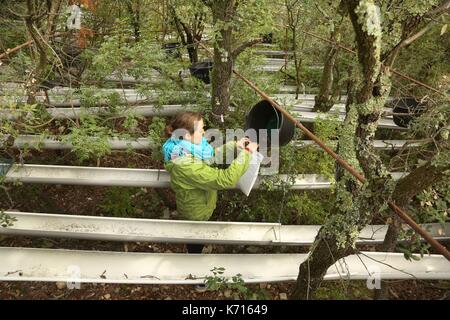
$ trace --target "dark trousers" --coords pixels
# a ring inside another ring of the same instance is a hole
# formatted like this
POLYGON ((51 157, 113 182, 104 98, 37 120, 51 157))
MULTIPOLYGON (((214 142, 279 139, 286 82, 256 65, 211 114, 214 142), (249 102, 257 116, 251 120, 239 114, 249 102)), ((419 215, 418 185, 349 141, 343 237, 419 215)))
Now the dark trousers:
POLYGON ((202 250, 204 246, 203 244, 186 244, 187 249, 188 253, 202 253, 202 250))

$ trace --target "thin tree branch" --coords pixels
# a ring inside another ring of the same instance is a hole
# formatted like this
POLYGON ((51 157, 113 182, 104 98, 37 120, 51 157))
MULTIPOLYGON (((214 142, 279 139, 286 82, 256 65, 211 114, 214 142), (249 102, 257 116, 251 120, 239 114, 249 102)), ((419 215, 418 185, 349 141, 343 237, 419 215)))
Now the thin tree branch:
POLYGON ((247 48, 252 46, 258 43, 262 42, 262 39, 252 39, 254 40, 250 40, 242 44, 238 47, 233 50, 232 55, 233 59, 236 59, 239 55, 241 53, 247 48))

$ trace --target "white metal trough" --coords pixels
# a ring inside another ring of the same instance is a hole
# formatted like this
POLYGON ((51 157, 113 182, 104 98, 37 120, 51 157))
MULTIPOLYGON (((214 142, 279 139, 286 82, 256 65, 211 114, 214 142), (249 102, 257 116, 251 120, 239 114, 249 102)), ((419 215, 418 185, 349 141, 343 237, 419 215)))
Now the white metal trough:
POLYGON ((285 56, 285 55, 289 56, 293 55, 293 52, 291 51, 272 50, 271 50, 256 50, 255 53, 260 55, 275 56, 285 56))
MULTIPOLYGON (((154 169, 140 169, 118 168, 96 167, 66 166, 24 164, 26 165, 13 165, 8 171, 5 176, 5 182, 41 183, 54 184, 88 185, 97 186, 125 186, 161 188, 170 188, 170 176, 168 172, 164 170, 154 169)), ((313 174, 307 174, 295 175, 292 185, 287 174, 279 174, 277 183, 282 182, 291 184, 291 189, 296 190, 326 189, 331 187, 332 182, 323 175, 313 174)), ((263 176, 259 176, 255 184, 254 188, 259 188, 263 180, 268 177, 263 176)), ((394 179, 398 179, 407 173, 396 172, 391 174, 394 179)))
MULTIPOLYGON (((131 104, 131 105, 147 103, 156 101, 160 96, 159 92, 153 91, 146 94, 146 95, 136 92, 126 92, 119 95, 124 104, 131 104)), ((75 98, 77 95, 69 93, 65 94, 58 94, 49 96, 50 104, 55 107, 78 107, 82 104, 79 98, 75 98)), ((9 102, 24 103, 27 101, 27 96, 0 96, 0 104, 9 102)), ((179 101, 188 101, 192 95, 192 93, 185 91, 166 92, 172 96, 177 98, 172 100, 179 101)), ((47 102, 45 96, 36 96, 36 100, 43 103, 47 102)), ((104 105, 107 101, 106 99, 102 99, 104 105)), ((209 93, 205 91, 205 95, 208 97, 209 93)), ((112 93, 111 91, 107 91, 104 93, 112 93)), ((98 92, 103 92, 100 88, 98 92)))
MULTIPOLYGON (((75 285, 79 283, 175 284, 192 284, 203 283, 206 276, 213 276, 211 270, 216 267, 224 268, 223 276, 229 278, 240 274, 243 281, 250 283, 284 281, 296 281, 299 266, 306 258, 308 254, 168 254, 116 252, 45 249, 19 248, 4 248, 0 249, 0 281, 65 281, 75 285)), ((436 255, 426 256, 419 261, 406 261, 403 254, 366 252, 362 254, 349 256, 338 261, 329 268, 324 278, 326 280, 363 280, 376 277, 383 279, 426 279, 431 280, 450 279, 450 264, 444 257, 436 255)))
MULTIPOLYGON (((159 107, 152 105, 148 105, 129 107, 125 109, 120 110, 118 113, 124 117, 131 114, 139 116, 171 116, 184 111, 195 111, 198 106, 192 105, 183 105, 180 104, 176 105, 166 105, 159 107)), ((68 118, 75 119, 80 118, 81 113, 95 114, 99 114, 103 113, 108 112, 107 108, 103 107, 92 107, 87 109, 77 108, 51 108, 47 109, 51 117, 58 119, 63 119, 68 118)))
MULTIPOLYGON (((51 137, 43 138, 39 136, 35 135, 22 135, 17 137, 14 141, 13 147, 18 149, 27 148, 45 149, 54 150, 68 150, 72 149, 72 145, 56 139, 56 137, 51 137)), ((125 150, 130 148, 135 150, 146 149, 152 149, 157 146, 149 139, 145 138, 140 138, 133 140, 125 140, 116 138, 112 138, 108 141, 112 150, 125 150)))
MULTIPOLYGON (((152 105, 133 106, 125 108, 121 108, 116 111, 117 114, 125 117, 132 114, 139 116, 171 116, 184 111, 195 111, 198 107, 195 105, 186 105, 179 104, 175 105, 166 105, 159 107, 152 105)), ((82 113, 89 114, 106 114, 112 112, 106 107, 93 107, 89 108, 71 107, 60 107, 56 108, 48 108, 46 109, 50 117, 57 119, 79 119, 82 113)), ((19 113, 14 111, 8 111, 4 110, 0 112, 0 116, 9 120, 15 120, 19 117, 19 113)))
MULTIPOLYGON (((133 114, 143 116, 170 116, 183 111, 192 111, 196 109, 196 105, 167 105, 160 108, 150 105, 146 106, 136 106, 124 109, 119 112, 120 115, 124 117, 130 114, 133 114)), ((307 110, 312 110, 313 104, 303 104, 295 106, 292 114, 297 120, 305 122, 315 122, 317 118, 326 119, 331 115, 336 116, 337 120, 343 121, 345 117, 345 113, 338 110, 333 110, 329 113, 318 113, 307 110)), ((66 108, 48 108, 47 111, 52 118, 59 119, 64 119, 68 118, 75 119, 80 118, 81 113, 98 114, 108 112, 108 109, 104 107, 94 107, 86 109, 80 108, 64 107, 66 108)), ((405 130, 407 129, 396 125, 391 117, 382 117, 378 123, 378 127, 392 129, 405 130)), ((19 114, 15 112, 7 111, 0 111, 0 116, 9 120, 14 120, 18 118, 19 114)))
MULTIPOLYGON (((395 140, 375 140, 373 144, 376 149, 384 150, 401 149, 403 148, 418 147, 422 145, 421 141, 395 140)), ((294 140, 290 143, 292 143, 297 147, 303 148, 302 147, 310 146, 319 147, 314 141, 310 140, 294 140)), ((329 142, 328 145, 332 147, 336 144, 329 142)))
MULTIPOLYGON (((298 120, 304 122, 314 122, 318 119, 327 119, 330 114, 324 113, 320 113, 305 111, 296 111, 291 114, 298 120)), ((381 118, 378 123, 378 128, 384 128, 402 130, 407 130, 407 128, 397 126, 391 118, 381 118)), ((343 113, 332 114, 335 115, 339 121, 343 121, 345 117, 343 113)))
MULTIPOLYGON (((321 225, 283 225, 279 223, 203 221, 195 221, 127 218, 37 213, 6 211, 5 213, 12 217, 17 219, 12 226, 5 228, 0 228, 0 235, 10 235, 65 238, 95 240, 179 243, 200 243, 258 245, 312 245, 321 225)), ((357 241, 358 244, 378 244, 383 242, 387 231, 388 225, 370 225, 362 230, 357 241)), ((450 240, 450 223, 443 225, 436 223, 422 225, 436 240, 450 240)))
MULTIPOLYGON (((43 137, 36 135, 19 135, 14 141, 13 147, 18 149, 27 148, 45 149, 54 150, 68 150, 72 149, 72 144, 61 141, 63 137, 43 137)), ((109 142, 111 149, 116 150, 133 149, 137 150, 144 149, 152 149, 158 146, 147 138, 138 138, 134 140, 127 140, 116 138, 110 138, 109 142)), ((401 140, 374 140, 374 148, 383 150, 400 149, 404 147, 417 147, 421 145, 420 142, 401 140)), ((317 146, 312 140, 295 140, 291 142, 297 147, 301 148, 312 145, 317 146)))

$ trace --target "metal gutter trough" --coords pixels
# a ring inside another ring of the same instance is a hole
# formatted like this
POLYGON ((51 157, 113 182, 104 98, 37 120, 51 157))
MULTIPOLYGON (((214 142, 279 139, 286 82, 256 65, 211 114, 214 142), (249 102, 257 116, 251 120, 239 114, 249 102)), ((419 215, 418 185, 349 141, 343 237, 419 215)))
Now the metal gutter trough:
MULTIPOLYGON (((305 111, 295 111, 291 113, 298 121, 305 122, 314 122, 318 119, 326 119, 330 117, 330 113, 320 113, 305 111)), ((392 118, 381 118, 378 122, 378 128, 384 128, 402 130, 407 130, 407 128, 397 126, 394 122, 392 118)), ((339 121, 343 122, 346 114, 338 113, 334 114, 339 121)))
MULTIPOLYGON (((305 101, 299 100, 292 100, 291 94, 277 94, 272 97, 288 105, 288 100, 293 106, 292 114, 300 121, 307 122, 313 122, 318 118, 325 119, 331 115, 336 116, 339 121, 343 121, 345 117, 345 104, 339 103, 334 105, 328 113, 317 113, 312 111, 314 104, 313 95, 305 95, 305 101)), ((142 116, 171 116, 184 111, 194 111, 199 107, 194 104, 176 104, 174 105, 164 105, 160 107, 149 105, 134 106, 124 109, 118 112, 124 117, 130 114, 142 116)), ((79 119, 82 113, 95 114, 100 114, 109 112, 107 107, 102 107, 80 108, 78 102, 74 102, 74 106, 69 107, 47 108, 50 117, 57 119, 79 119)), ((406 130, 405 128, 398 126, 394 123, 392 116, 384 116, 379 120, 378 127, 383 128, 406 130)), ((9 120, 15 120, 18 116, 17 112, 4 110, 0 112, 0 116, 9 120)), ((393 110, 389 108, 385 108, 386 113, 393 110)), ((133 100, 134 104, 141 101, 133 100)))
MULTIPOLYGON (((312 245, 321 225, 282 225, 278 223, 197 221, 125 218, 37 213, 6 211, 5 213, 12 217, 17 219, 12 226, 5 228, 0 228, 0 235, 10 235, 29 236, 111 241, 185 243, 235 244, 250 245, 312 245)), ((383 242, 387 231, 388 225, 370 225, 363 229, 358 238, 357 244, 379 244, 383 242)), ((435 223, 422 225, 437 240, 450 240, 450 223, 442 224, 435 223)))
MULTIPOLYGON (((131 114, 142 116, 171 116, 183 111, 194 111, 195 109, 194 105, 167 105, 160 108, 150 105, 145 106, 137 106, 126 109, 119 113, 124 117, 131 114)), ((312 109, 312 105, 304 104, 295 106, 292 115, 301 122, 315 122, 316 119, 327 119, 330 115, 335 116, 341 123, 345 117, 345 113, 340 112, 320 113, 313 112, 308 110, 312 109)), ((83 112, 90 114, 100 114, 107 111, 107 108, 103 107, 94 107, 86 109, 68 107, 60 108, 48 108, 47 110, 50 116, 55 119, 78 119, 83 112)), ((378 127, 383 128, 403 130, 407 130, 408 129, 396 125, 391 117, 382 117, 378 123, 378 127)), ((17 119, 18 115, 13 112, 2 110, 4 111, 0 111, 0 118, 5 118, 11 121, 17 119)))
MULTIPOLYGON (((56 139, 56 137, 48 137, 46 138, 35 135, 19 135, 14 141, 13 147, 18 149, 29 148, 43 149, 54 150, 68 150, 72 149, 72 145, 56 139)), ((158 146, 153 143, 147 138, 140 138, 133 140, 125 140, 116 138, 112 138, 108 140, 112 150, 125 150, 130 148, 135 150, 146 149, 152 149, 158 146)))
MULTIPOLYGON (((395 140, 374 140, 373 144, 375 149, 386 150, 398 149, 414 147, 418 147, 422 145, 421 141, 395 140)), ((312 146, 319 147, 314 141, 310 140, 293 140, 292 142, 295 146, 300 148, 308 146, 312 146)), ((333 146, 333 145, 330 141, 328 145, 333 146)))
MULTIPOLYGON (((132 114, 139 116, 171 116, 184 111, 193 111, 193 108, 181 105, 171 105, 161 109, 158 109, 152 106, 139 106, 128 109, 120 113, 123 117, 132 114)), ((85 110, 78 108, 52 108, 48 109, 50 116, 55 119, 78 119, 83 112, 90 114, 100 114, 107 109, 100 107, 93 107, 85 110)), ((335 115, 338 121, 342 122, 345 118, 345 114, 321 113, 306 111, 295 111, 291 113, 298 121, 311 123, 316 121, 316 119, 327 119, 331 115, 335 115)), ((407 128, 397 126, 394 122, 392 118, 386 118, 388 117, 379 119, 378 126, 379 128, 383 128, 401 130, 407 130, 407 128)), ((0 112, 0 116, 9 120, 13 120, 17 119, 17 115, 11 114, 4 111, 0 112)))
MULTIPOLYGON (((191 105, 184 105, 178 104, 176 105, 165 105, 161 107, 157 107, 153 105, 149 105, 137 106, 129 107, 118 112, 123 116, 131 115, 144 116, 171 116, 184 111, 194 111, 197 106, 191 105)), ((55 108, 47 109, 51 117, 58 119, 62 119, 69 118, 74 119, 79 118, 82 113, 95 114, 99 114, 107 112, 107 108, 101 107, 92 107, 87 109, 77 108, 55 108)))
MULTIPOLYGON (((30 164, 20 165, 14 164, 7 172, 5 176, 5 182, 39 183, 102 186, 120 186, 137 187, 170 188, 170 176, 167 171, 156 169, 140 169, 118 168, 96 167, 67 166, 47 165, 36 165, 30 164)), ((292 190, 325 189, 330 188, 332 183, 329 179, 322 175, 314 174, 303 174, 294 176, 293 183, 286 174, 280 174, 276 176, 275 186, 281 183, 290 183, 292 190)), ((271 178, 267 176, 259 176, 253 188, 259 188, 263 180, 271 178)), ((396 172, 391 174, 394 179, 398 179, 407 173, 396 172)))
MULTIPOLYGON (((296 281, 299 266, 306 258, 308 254, 167 254, 91 251, 21 248, 2 248, 0 250, 0 280, 7 281, 65 281, 73 285, 80 283, 176 284, 191 284, 202 283, 207 276, 213 276, 211 270, 215 267, 224 267, 223 277, 230 278, 239 274, 242 280, 248 283, 283 281, 296 281)), ((326 280, 361 280, 377 278, 386 279, 450 279, 450 264, 444 257, 437 255, 424 256, 420 261, 407 261, 402 254, 366 252, 358 255, 353 255, 339 260, 329 268, 324 278, 326 280)))
MULTIPOLYGON (((184 111, 195 111, 197 107, 196 105, 187 105, 178 104, 174 105, 164 105, 160 107, 157 107, 153 105, 149 105, 135 106, 119 109, 117 113, 125 118, 127 115, 146 116, 171 116, 184 111)), ((106 107, 92 107, 88 108, 72 107, 59 107, 57 108, 48 108, 46 109, 49 114, 49 116, 55 119, 78 119, 83 113, 97 115, 110 113, 110 110, 106 107)), ((16 120, 18 117, 18 113, 13 111, 8 111, 4 110, 0 112, 0 116, 9 120, 16 120)))
MULTIPOLYGON (((66 143, 56 139, 59 138, 63 138, 62 136, 58 137, 44 137, 36 135, 19 135, 14 141, 13 147, 18 149, 27 148, 45 149, 54 150, 68 150, 72 149, 72 145, 70 143, 66 143)), ((127 140, 116 138, 112 138, 108 140, 112 150, 135 149, 135 150, 144 149, 152 149, 158 147, 147 138, 138 138, 134 140, 127 140)), ((421 142, 402 140, 374 140, 374 148, 384 150, 400 149, 404 147, 416 147, 421 145, 421 142)), ((312 140, 295 140, 291 142, 297 147, 302 148, 310 145, 317 146, 312 140)))

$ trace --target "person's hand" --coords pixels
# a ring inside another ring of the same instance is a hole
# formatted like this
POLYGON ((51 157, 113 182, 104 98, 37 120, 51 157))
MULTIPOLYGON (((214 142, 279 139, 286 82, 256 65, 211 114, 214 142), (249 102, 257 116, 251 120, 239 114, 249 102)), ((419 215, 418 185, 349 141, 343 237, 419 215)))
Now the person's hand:
POLYGON ((254 142, 250 142, 246 147, 246 149, 250 151, 251 153, 255 153, 253 152, 257 151, 258 147, 258 144, 254 142))
POLYGON ((237 147, 243 149, 245 148, 247 143, 250 143, 250 139, 246 137, 242 138, 236 142, 237 147))

